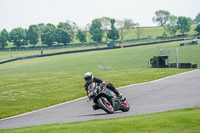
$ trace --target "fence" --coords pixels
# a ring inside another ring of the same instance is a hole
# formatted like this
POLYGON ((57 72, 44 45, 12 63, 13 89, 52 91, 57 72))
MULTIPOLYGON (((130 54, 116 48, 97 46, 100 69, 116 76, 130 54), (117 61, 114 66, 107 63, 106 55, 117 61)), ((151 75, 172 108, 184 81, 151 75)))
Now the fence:
MULTIPOLYGON (((74 53, 81 52, 91 51, 102 50, 109 49, 122 48, 119 46, 112 47, 108 47, 105 45, 102 47, 98 47, 98 49, 95 45, 95 48, 87 47, 86 48, 84 47, 81 49, 66 49, 61 49, 60 51, 50 50, 52 52, 48 53, 47 51, 49 50, 44 50, 42 49, 40 54, 40 51, 14 51, 6 52, 0 56, 0 64, 7 62, 7 60, 13 61, 13 59, 17 58, 17 60, 31 58, 47 56, 57 55, 62 54, 74 53)), ((175 40, 161 41, 160 41, 144 43, 135 44, 124 46, 125 47, 132 47, 148 45, 156 44, 161 43, 172 42, 177 41, 181 41, 184 39, 179 39, 175 40)))
MULTIPOLYGON (((98 48, 99 47, 107 47, 107 42, 102 42, 100 43, 92 43, 76 44, 61 45, 49 46, 45 46, 29 47, 23 47, 19 48, 15 47, 11 48, 0 49, 0 51, 34 51, 39 50, 37 51, 46 50, 63 49, 76 48, 80 48, 91 47, 95 48, 94 47, 98 48)), ((155 38, 148 38, 138 39, 126 40, 122 42, 120 41, 115 41, 115 44, 124 45, 131 45, 136 43, 149 42, 159 41, 166 40, 177 39, 174 37, 159 37, 155 38)))

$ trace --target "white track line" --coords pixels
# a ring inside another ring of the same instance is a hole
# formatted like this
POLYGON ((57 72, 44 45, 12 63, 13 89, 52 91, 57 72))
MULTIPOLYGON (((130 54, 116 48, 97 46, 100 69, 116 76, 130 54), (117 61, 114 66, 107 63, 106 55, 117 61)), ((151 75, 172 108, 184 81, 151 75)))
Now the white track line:
MULTIPOLYGON (((83 97, 70 101, 54 105, 41 109, 40 109, 33 111, 25 113, 18 115, 5 118, 1 119, 0 120, 1 121, 7 120, 23 116, 37 112, 49 109, 54 108, 58 106, 69 104, 77 101, 82 100, 87 98, 87 96, 83 97)), ((185 72, 178 74, 170 76, 155 80, 147 82, 140 83, 131 85, 123 86, 116 89, 118 89, 127 88, 125 87, 135 86, 142 85, 144 84, 157 82, 163 80, 174 77, 189 73, 196 71, 199 71, 199 69, 195 69, 197 70, 193 70, 191 71, 185 72)))

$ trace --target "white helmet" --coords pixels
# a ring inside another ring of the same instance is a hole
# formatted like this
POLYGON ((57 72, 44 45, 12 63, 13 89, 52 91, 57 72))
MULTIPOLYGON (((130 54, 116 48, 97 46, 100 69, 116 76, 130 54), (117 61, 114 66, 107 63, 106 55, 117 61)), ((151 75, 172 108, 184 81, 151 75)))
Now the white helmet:
POLYGON ((92 81, 93 77, 92 72, 88 72, 84 74, 84 78, 86 82, 88 82, 92 81))

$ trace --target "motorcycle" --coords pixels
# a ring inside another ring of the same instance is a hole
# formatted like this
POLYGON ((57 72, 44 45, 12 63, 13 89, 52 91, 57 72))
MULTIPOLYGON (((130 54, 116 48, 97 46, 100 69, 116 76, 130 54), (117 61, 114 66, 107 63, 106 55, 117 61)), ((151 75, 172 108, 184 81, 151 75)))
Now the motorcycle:
POLYGON ((94 102, 98 109, 102 109, 103 110, 109 114, 115 113, 113 112, 116 111, 120 110, 124 112, 128 112, 130 108, 130 106, 126 99, 122 101, 122 100, 118 98, 116 94, 105 86, 100 86, 99 84, 92 82, 88 87, 88 95, 89 99, 88 102, 92 100, 94 102))

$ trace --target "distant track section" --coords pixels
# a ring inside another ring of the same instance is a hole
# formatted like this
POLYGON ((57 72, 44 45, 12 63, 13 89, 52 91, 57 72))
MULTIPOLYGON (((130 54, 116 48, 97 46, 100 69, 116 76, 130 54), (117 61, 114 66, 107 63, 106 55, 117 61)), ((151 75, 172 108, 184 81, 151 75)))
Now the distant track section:
MULTIPOLYGON (((115 46, 117 47, 112 47, 100 48, 88 49, 82 50, 68 51, 55 53, 40 55, 28 56, 24 57, 20 57, 4 61, 0 62, 0 64, 8 63, 14 61, 28 59, 42 57, 51 56, 64 54, 77 53, 83 52, 94 51, 104 50, 111 49, 117 49, 122 47, 119 46, 115 46)), ((177 39, 175 40, 161 41, 146 43, 135 44, 126 46, 124 46, 124 48, 129 47, 134 47, 139 46, 150 45, 162 43, 173 42, 179 41, 183 41, 185 39, 177 39)))

